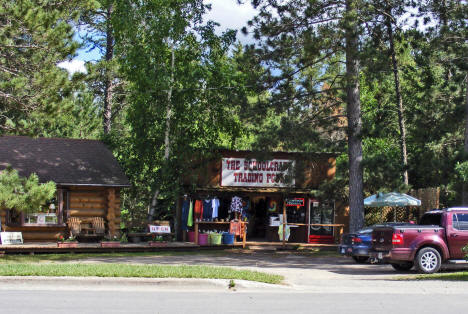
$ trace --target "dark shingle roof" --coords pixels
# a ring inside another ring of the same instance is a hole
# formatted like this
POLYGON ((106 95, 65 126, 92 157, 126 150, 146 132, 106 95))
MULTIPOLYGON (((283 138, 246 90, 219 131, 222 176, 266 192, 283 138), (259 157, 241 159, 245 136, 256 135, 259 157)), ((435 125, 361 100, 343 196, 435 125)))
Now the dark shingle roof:
POLYGON ((0 141, 0 171, 10 165, 18 171, 21 176, 28 176, 32 173, 37 173, 41 182, 53 181, 60 185, 114 186, 118 187, 130 186, 129 182, 113 155, 102 142, 95 140, 90 140, 55 138, 34 138, 19 136, 1 136, 0 141))

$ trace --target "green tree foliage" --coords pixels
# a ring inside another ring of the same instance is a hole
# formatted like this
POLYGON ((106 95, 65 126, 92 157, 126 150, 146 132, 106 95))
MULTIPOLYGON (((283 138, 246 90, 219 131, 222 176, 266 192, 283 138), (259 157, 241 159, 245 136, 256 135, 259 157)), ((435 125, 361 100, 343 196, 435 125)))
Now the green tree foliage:
MULTIPOLYGON (((251 48, 252 53, 268 68, 262 80, 265 90, 270 91, 270 96, 267 100, 282 117, 279 125, 282 131, 276 133, 273 138, 279 139, 277 133, 286 137, 282 140, 291 144, 300 144, 299 148, 318 148, 324 150, 334 147, 343 149, 342 141, 344 136, 336 136, 336 130, 345 126, 343 116, 346 111, 349 169, 349 194, 351 230, 358 230, 363 224, 362 156, 361 119, 359 88, 359 70, 360 54, 359 47, 362 43, 363 26, 368 19, 363 13, 363 1, 350 0, 341 2, 331 1, 305 1, 253 0, 252 4, 260 11, 250 24, 258 43, 251 48)), ((292 145, 287 145, 290 150, 292 145)))
MULTIPOLYGON (((136 189, 135 195, 147 205, 151 203, 152 210, 161 198, 173 200, 181 185, 181 175, 188 176, 198 161, 218 148, 228 146, 241 136, 241 128, 238 116, 239 108, 247 103, 245 78, 234 58, 228 54, 235 38, 233 31, 219 36, 215 34, 215 24, 211 22, 203 23, 202 17, 207 7, 200 1, 144 1, 137 3, 122 0, 115 8, 115 22, 116 48, 125 78, 129 83, 129 106, 126 117, 125 144, 118 153, 125 165, 136 189)), ((116 134, 120 143, 123 136, 116 134)))
POLYGON ((33 0, 15 0, 13 1, 2 1, 0 8, 0 129, 2 133, 36 134, 40 129, 35 123, 48 119, 54 119, 57 113, 67 110, 67 105, 63 106, 62 99, 72 96, 73 90, 72 83, 69 79, 66 71, 57 67, 58 63, 72 57, 79 44, 73 40, 73 30, 70 22, 77 18, 81 10, 88 5, 88 1, 55 1, 33 0))
POLYGON ((90 89, 94 92, 95 98, 95 102, 99 104, 102 123, 103 133, 108 135, 114 123, 120 124, 124 107, 126 106, 125 95, 125 82, 119 72, 119 64, 115 54, 115 50, 114 27, 112 22, 116 1, 112 0, 96 0, 95 5, 81 14, 78 25, 84 46, 89 50, 97 50, 101 55, 100 59, 95 62, 89 62, 87 65, 88 74, 86 80, 90 89))
POLYGON ((27 178, 19 177, 17 170, 8 168, 0 172, 0 208, 11 209, 24 212, 35 212, 49 200, 54 197, 56 190, 55 183, 51 182, 40 184, 36 174, 32 174, 27 178))

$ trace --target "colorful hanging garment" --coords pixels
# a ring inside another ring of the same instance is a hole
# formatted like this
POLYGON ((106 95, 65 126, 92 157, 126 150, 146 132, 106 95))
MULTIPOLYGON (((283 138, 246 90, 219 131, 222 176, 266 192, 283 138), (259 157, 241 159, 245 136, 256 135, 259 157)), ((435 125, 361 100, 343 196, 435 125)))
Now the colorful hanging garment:
POLYGON ((230 233, 235 235, 236 236, 241 236, 242 232, 241 227, 241 222, 231 222, 230 225, 230 233))
POLYGON ((187 221, 187 225, 188 227, 192 227, 193 225, 193 201, 191 200, 189 205, 189 209, 187 221))
POLYGON ((231 205, 230 207, 230 211, 233 212, 241 213, 243 208, 242 202, 242 198, 237 196, 233 196, 235 197, 232 197, 231 205))
POLYGON ((201 200, 196 200, 195 203, 194 212, 195 220, 201 221, 203 217, 203 205, 201 200))

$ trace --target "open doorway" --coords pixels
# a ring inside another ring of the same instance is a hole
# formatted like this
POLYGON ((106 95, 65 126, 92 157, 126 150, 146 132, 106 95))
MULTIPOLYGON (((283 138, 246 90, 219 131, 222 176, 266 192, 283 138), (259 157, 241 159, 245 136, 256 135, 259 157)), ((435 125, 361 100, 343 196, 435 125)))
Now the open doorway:
POLYGON ((249 240, 264 240, 266 236, 266 228, 268 224, 267 205, 267 198, 264 196, 256 196, 251 198, 251 205, 249 213, 249 218, 248 233, 249 240))

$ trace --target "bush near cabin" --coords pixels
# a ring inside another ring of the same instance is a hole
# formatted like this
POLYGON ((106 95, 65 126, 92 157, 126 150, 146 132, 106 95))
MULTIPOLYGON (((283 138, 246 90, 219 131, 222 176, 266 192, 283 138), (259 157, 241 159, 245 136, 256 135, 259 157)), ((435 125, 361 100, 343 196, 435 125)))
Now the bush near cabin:
POLYGON ((24 212, 35 212, 49 200, 53 198, 56 191, 56 187, 55 183, 50 181, 44 184, 39 183, 39 177, 35 174, 31 174, 28 178, 19 176, 18 171, 12 168, 8 168, 0 172, 0 209, 13 209, 24 212))

